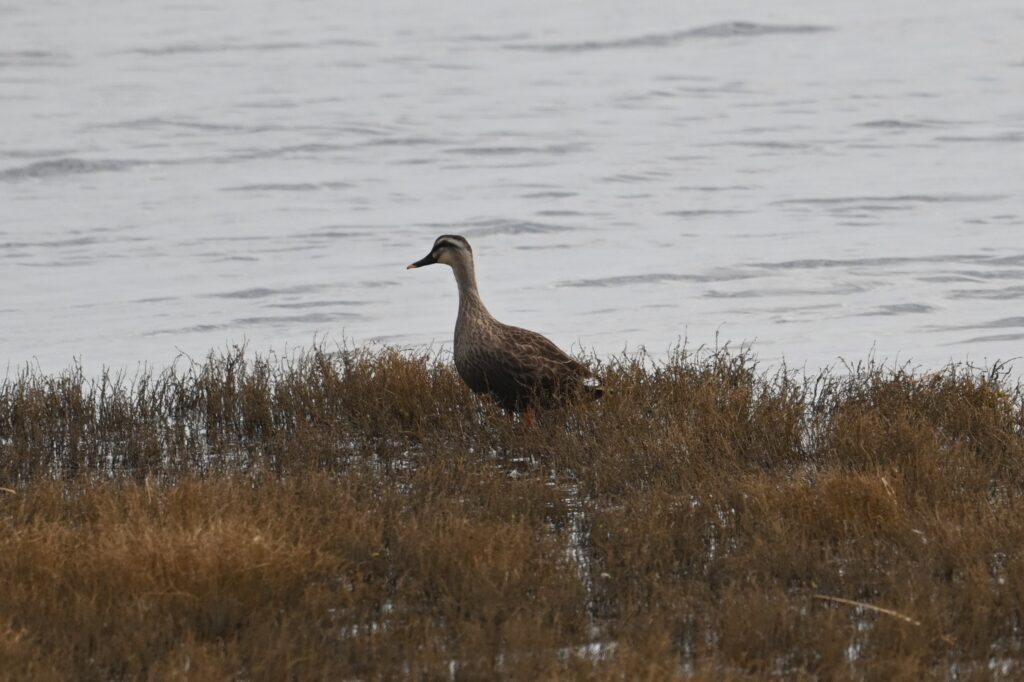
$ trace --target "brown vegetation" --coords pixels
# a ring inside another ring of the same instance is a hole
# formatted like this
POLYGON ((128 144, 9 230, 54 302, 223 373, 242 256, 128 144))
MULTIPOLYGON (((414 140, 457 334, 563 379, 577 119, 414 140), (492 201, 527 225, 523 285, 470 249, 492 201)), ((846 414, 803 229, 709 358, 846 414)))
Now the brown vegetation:
POLYGON ((863 365, 806 379, 783 371, 762 373, 745 354, 679 352, 660 364, 641 357, 608 361, 599 369, 609 391, 604 400, 545 413, 528 429, 468 392, 444 359, 385 350, 311 351, 289 359, 249 359, 240 351, 156 375, 88 380, 77 369, 55 377, 26 371, 0 384, 0 677, 45 679, 255 679, 506 678, 727 679, 774 675, 833 679, 1014 678, 1024 674, 1024 508, 1024 398, 997 368, 987 373, 960 366, 930 373, 863 365))

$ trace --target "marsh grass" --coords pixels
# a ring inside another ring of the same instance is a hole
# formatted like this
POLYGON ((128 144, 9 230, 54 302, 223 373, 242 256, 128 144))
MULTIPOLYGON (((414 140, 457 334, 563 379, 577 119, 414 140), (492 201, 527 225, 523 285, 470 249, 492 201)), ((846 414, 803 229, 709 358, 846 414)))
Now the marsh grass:
POLYGON ((960 365, 930 372, 863 364, 807 378, 784 370, 762 371, 747 353, 678 350, 660 363, 644 356, 614 358, 598 368, 609 390, 603 400, 544 413, 527 429, 487 401, 470 396, 445 357, 383 349, 316 350, 284 358, 250 358, 241 348, 156 373, 88 379, 79 368, 53 377, 25 369, 0 384, 0 670, 3 677, 43 679, 313 679, 456 678, 735 679, 773 675, 835 679, 1014 678, 1024 674, 1024 504, 1024 398, 999 365, 985 371, 960 365))

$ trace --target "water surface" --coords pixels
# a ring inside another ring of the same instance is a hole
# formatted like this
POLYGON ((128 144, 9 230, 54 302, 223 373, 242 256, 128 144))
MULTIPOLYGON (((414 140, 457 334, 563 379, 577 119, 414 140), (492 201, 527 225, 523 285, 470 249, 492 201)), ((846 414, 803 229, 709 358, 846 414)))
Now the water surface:
POLYGON ((0 261, 5 283, 0 309, 0 360, 58 369, 77 357, 87 366, 157 364, 238 342, 281 351, 322 338, 442 346, 450 342, 456 307, 454 281, 443 267, 405 272, 441 232, 461 233, 473 242, 484 300, 500 319, 543 331, 564 346, 612 353, 644 346, 657 353, 684 337, 690 345, 751 342, 763 359, 813 367, 874 354, 934 367, 953 359, 989 360, 1019 356, 1024 340, 1024 4, 1006 0, 895 3, 876 10, 855 2, 697 3, 526 2, 248 3, 0 2, 0 261))

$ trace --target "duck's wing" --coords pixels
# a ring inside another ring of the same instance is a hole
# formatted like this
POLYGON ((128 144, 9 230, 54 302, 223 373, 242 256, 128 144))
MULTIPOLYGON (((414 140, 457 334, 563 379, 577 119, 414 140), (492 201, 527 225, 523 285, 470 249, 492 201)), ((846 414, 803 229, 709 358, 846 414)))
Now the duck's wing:
POLYGON ((567 354, 551 341, 539 333, 517 327, 503 325, 502 334, 505 338, 506 357, 503 364, 520 385, 547 391, 565 389, 577 383, 590 391, 594 390, 583 382, 593 376, 588 367, 567 354))

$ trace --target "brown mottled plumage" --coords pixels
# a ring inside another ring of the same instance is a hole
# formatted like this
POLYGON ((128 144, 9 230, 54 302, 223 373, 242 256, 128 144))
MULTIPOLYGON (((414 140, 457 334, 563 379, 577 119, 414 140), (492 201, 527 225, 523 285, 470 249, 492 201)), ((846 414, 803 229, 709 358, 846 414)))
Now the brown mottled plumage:
POLYGON ((460 376, 475 393, 491 393, 505 409, 518 412, 528 410, 535 406, 548 407, 567 398, 583 395, 599 397, 603 392, 586 366, 566 354, 547 338, 535 332, 501 323, 492 316, 482 302, 477 287, 471 247, 463 237, 455 235, 442 235, 435 242, 430 254, 407 267, 413 268, 440 262, 452 267, 459 288, 459 308, 454 337, 454 360, 460 376))

